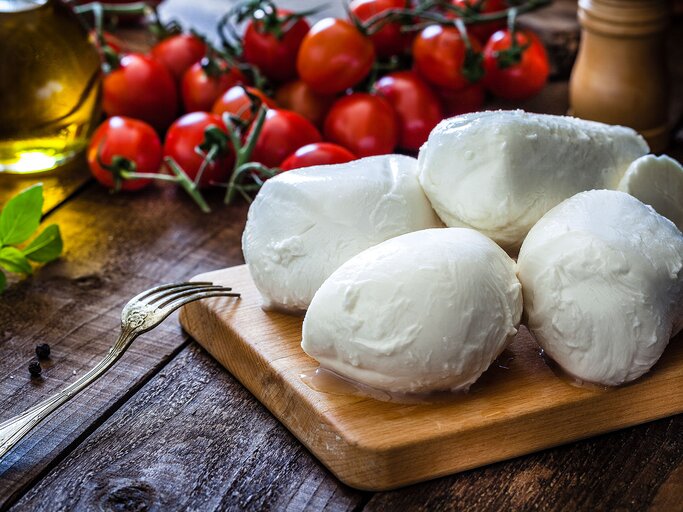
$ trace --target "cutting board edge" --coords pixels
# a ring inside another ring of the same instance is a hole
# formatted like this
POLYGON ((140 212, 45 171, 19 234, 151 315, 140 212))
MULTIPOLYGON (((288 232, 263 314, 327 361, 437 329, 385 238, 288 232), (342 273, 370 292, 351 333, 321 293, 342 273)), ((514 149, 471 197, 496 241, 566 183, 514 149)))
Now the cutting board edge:
MULTIPOLYGON (((622 417, 616 422, 611 411, 603 411, 610 421, 600 422, 594 413, 595 405, 593 398, 572 405, 574 419, 590 412, 591 428, 587 430, 585 425, 576 425, 569 432, 565 406, 539 410, 504 421, 490 421, 484 430, 455 432, 439 438, 438 450, 432 439, 395 446, 382 446, 366 442, 358 432, 346 432, 335 428, 335 411, 319 411, 312 400, 296 387, 287 382, 287 376, 266 361, 258 361, 260 354, 247 354, 248 358, 276 373, 265 381, 255 380, 239 370, 248 367, 224 356, 210 340, 204 339, 202 329, 196 328, 189 316, 195 315, 220 325, 219 318, 208 302, 194 304, 181 311, 181 325, 225 367, 298 439, 336 476, 346 484, 359 489, 374 491, 388 490, 501 461, 640 424, 683 412, 683 390, 674 397, 675 407, 663 411, 634 406, 620 410, 622 417), (543 422, 545 435, 540 442, 536 432, 522 427, 543 422), (486 451, 472 453, 475 436, 479 444, 488 446, 486 451), (279 393, 264 393, 264 389, 271 388, 277 381, 279 393), (456 457, 445 456, 465 445, 465 450, 456 457), (420 460, 423 464, 414 464, 410 471, 405 470, 406 462, 420 460), (304 405, 305 419, 296 410, 304 405), (527 435, 521 437, 514 434, 521 431, 527 435), (506 445, 508 437, 515 441, 506 445)), ((239 341, 241 335, 226 330, 226 335, 231 335, 239 341)), ((210 279, 213 272, 199 276, 195 279, 210 279)), ((679 372, 671 378, 677 382, 683 381, 679 372)), ((629 394, 629 386, 618 390, 629 394)), ((662 382, 655 382, 655 387, 662 386, 662 382)))

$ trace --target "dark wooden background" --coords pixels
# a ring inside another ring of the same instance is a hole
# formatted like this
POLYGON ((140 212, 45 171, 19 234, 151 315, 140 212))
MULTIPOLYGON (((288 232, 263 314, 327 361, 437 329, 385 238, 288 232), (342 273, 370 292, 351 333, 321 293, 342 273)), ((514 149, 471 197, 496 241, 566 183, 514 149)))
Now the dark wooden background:
MULTIPOLYGON (((0 462, 0 510, 333 510, 683 510, 683 415, 394 491, 379 493, 360 492, 343 485, 313 458, 240 384, 182 332, 174 316, 157 329, 141 338, 106 376, 36 430, 0 462)), ((46 221, 60 224, 66 244, 65 255, 24 281, 11 280, 9 289, 0 298, 0 421, 10 418, 84 373, 105 354, 117 334, 121 306, 137 292, 160 283, 188 278, 198 273, 241 263, 240 237, 247 210, 245 203, 224 208, 217 193, 210 198, 215 212, 204 216, 183 194, 161 184, 136 195, 112 195, 91 180, 82 160, 66 168, 40 178, 47 188, 46 221), (30 380, 27 368, 37 342, 52 345, 52 359, 40 380, 30 380)), ((204 1, 168 0, 162 10, 200 28, 209 30, 227 4, 218 0, 204 1)), ((523 106, 530 110, 564 114, 567 107, 567 83, 556 80, 537 98, 523 106)), ((575 31, 572 2, 560 2, 559 6, 528 21, 542 27, 561 26, 563 31, 575 31)), ((37 180, 0 175, 0 202, 37 180)), ((680 21, 672 42, 672 70, 677 93, 683 68, 680 58, 680 21)), ((677 95, 671 109, 679 119, 681 94, 677 95)), ((678 140, 670 151, 680 158, 682 141, 678 140)))

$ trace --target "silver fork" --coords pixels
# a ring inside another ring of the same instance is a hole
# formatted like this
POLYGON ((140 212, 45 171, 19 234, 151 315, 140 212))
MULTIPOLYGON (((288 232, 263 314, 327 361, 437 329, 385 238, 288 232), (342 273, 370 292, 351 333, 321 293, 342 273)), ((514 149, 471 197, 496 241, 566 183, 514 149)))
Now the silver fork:
POLYGON ((203 298, 227 296, 228 297, 239 297, 239 293, 232 293, 230 288, 214 285, 209 282, 188 282, 163 285, 150 289, 136 296, 127 303, 122 310, 120 335, 105 357, 94 367, 80 378, 61 391, 14 417, 0 423, 0 458, 10 450, 35 427, 51 414, 103 375, 125 352, 138 336, 156 327, 174 311, 184 305, 203 298))

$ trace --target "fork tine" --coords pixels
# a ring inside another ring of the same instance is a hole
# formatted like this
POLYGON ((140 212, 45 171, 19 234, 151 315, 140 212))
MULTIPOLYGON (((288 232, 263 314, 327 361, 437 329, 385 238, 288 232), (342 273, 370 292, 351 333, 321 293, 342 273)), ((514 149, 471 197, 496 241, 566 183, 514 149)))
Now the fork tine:
POLYGON ((176 300, 196 294, 200 293, 213 292, 228 292, 232 291, 231 289, 220 287, 222 286, 206 286, 202 288, 195 288, 190 290, 186 290, 175 293, 164 298, 163 302, 155 306, 160 309, 165 307, 172 302, 176 300))
POLYGON ((163 285, 144 291, 132 298, 129 302, 141 301, 159 292, 182 286, 193 285, 211 285, 214 283, 208 282, 177 282, 163 285))
POLYGON ((234 297, 239 298, 242 296, 238 293, 232 292, 226 289, 221 290, 213 290, 204 292, 183 294, 168 300, 158 306, 160 308, 167 308, 172 311, 186 304, 200 299, 216 297, 234 297))
POLYGON ((146 299, 146 303, 150 305, 154 305, 162 300, 182 292, 191 291, 202 291, 210 289, 224 289, 223 286, 210 284, 187 284, 170 289, 156 294, 146 299))

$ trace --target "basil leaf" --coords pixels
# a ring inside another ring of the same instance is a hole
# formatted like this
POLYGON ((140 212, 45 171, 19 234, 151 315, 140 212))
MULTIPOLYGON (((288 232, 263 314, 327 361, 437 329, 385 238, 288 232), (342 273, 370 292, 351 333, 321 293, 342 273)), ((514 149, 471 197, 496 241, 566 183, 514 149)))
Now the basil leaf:
POLYGON ((28 239, 33 232, 38 228, 42 216, 43 196, 43 188, 42 184, 37 184, 23 191, 8 201, 5 205, 0 215, 0 242, 4 245, 13 245, 23 242, 28 239))
POLYGON ((55 223, 46 227, 22 252, 30 260, 36 262, 45 263, 53 260, 59 257, 63 249, 63 243, 59 228, 55 223))
POLYGON ((5 290, 6 286, 6 277, 4 273, 0 271, 0 293, 1 293, 5 290))
POLYGON ((9 271, 17 273, 32 274, 33 270, 27 258, 17 249, 13 247, 5 247, 0 250, 0 266, 9 271))

